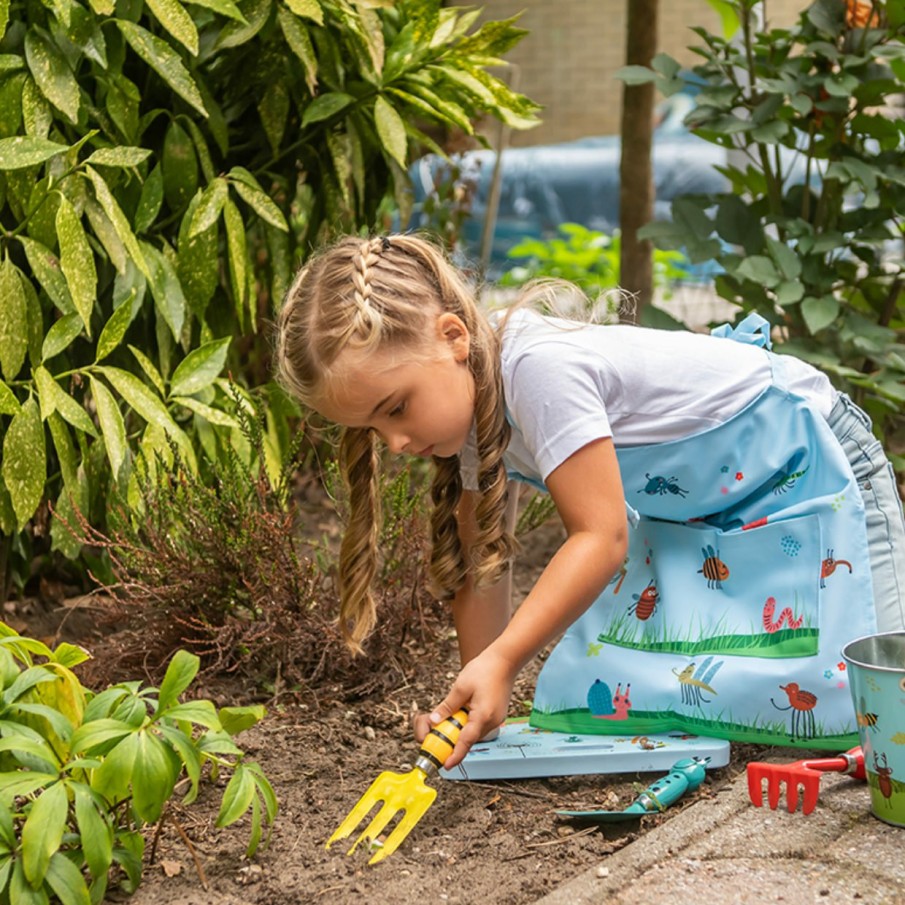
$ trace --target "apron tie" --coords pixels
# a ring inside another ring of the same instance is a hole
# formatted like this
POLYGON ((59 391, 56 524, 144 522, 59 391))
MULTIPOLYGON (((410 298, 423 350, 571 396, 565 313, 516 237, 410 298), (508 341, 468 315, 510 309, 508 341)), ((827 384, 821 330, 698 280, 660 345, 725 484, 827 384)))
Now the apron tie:
POLYGON ((737 326, 733 327, 727 323, 715 328, 710 332, 714 336, 754 345, 769 350, 773 347, 770 337, 770 322, 754 311, 745 317, 737 326))

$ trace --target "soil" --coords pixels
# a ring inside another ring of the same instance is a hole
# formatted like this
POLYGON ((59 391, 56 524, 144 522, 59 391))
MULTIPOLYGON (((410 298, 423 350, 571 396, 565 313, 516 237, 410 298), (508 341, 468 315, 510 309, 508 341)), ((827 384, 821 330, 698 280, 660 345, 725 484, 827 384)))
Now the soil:
MULTIPOLYGON (((454 637, 447 630, 418 658, 411 676, 393 692, 350 703, 341 686, 321 688, 307 701, 285 696, 269 703, 266 718, 236 741, 259 764, 274 786, 281 807, 269 840, 250 860, 245 855, 250 826, 248 817, 224 830, 214 827, 225 782, 207 785, 191 807, 172 806, 159 827, 148 830, 143 883, 131 898, 113 891, 106 901, 142 905, 294 905, 301 903, 381 901, 390 905, 426 900, 453 903, 493 902, 497 905, 530 904, 581 872, 606 863, 606 857, 697 800, 714 796, 752 759, 763 759, 764 749, 733 745, 731 765, 710 772, 704 785, 661 814, 605 827, 572 825, 553 813, 556 808, 622 810, 656 775, 599 775, 499 782, 435 782, 439 796, 396 853, 372 868, 365 849, 347 857, 344 842, 326 851, 325 842, 381 770, 408 771, 418 750, 410 729, 414 710, 430 708, 447 689, 458 662, 454 637)), ((523 595, 563 535, 555 520, 527 535, 517 570, 518 590, 523 595)), ((84 643, 99 658, 116 637, 97 635, 97 619, 59 600, 54 612, 66 614, 65 632, 46 632, 84 643)), ((519 677, 510 715, 526 715, 542 656, 519 677)), ((5 619, 29 625, 33 635, 42 613, 8 605, 5 619)), ((202 691, 220 704, 242 704, 235 688, 210 686, 202 691)))

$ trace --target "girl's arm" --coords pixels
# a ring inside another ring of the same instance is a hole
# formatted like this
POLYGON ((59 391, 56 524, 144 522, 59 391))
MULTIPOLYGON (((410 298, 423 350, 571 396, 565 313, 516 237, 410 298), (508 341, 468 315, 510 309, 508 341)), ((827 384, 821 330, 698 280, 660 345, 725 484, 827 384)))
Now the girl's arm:
POLYGON ((473 743, 504 720, 516 675, 526 663, 577 619, 592 603, 624 560, 627 546, 627 527, 624 496, 613 440, 601 439, 588 444, 555 469, 546 482, 568 536, 503 631, 481 652, 466 663, 444 701, 431 713, 431 723, 437 723, 465 704, 471 709, 468 723, 446 765, 451 768, 461 761, 473 743))

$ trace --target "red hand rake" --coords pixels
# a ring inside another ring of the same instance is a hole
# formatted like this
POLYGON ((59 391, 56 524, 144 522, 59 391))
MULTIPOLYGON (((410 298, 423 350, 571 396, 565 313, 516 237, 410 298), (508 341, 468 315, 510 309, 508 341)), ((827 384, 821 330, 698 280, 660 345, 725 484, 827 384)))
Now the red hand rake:
POLYGON ((866 779, 863 751, 859 746, 846 752, 830 758, 806 759, 786 764, 777 764, 762 762, 752 762, 747 765, 747 774, 749 797, 754 806, 761 807, 763 802, 763 780, 767 780, 767 800, 770 808, 775 810, 779 802, 782 784, 785 783, 788 812, 795 812, 799 798, 799 785, 803 791, 802 812, 805 816, 815 809, 818 800, 820 777, 825 772, 841 772, 862 780, 866 779))

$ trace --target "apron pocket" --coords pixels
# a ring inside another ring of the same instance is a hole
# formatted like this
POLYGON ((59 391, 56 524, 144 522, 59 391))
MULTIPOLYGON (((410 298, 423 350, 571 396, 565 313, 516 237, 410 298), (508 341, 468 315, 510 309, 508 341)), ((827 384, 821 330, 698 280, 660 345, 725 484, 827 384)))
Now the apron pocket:
POLYGON ((596 640, 633 649, 695 655, 713 653, 764 658, 806 657, 817 654, 819 637, 819 602, 822 562, 832 561, 832 551, 822 551, 819 519, 815 514, 725 532, 703 522, 680 523, 643 519, 631 537, 629 555, 620 577, 618 597, 615 591, 603 616, 607 621, 596 640))

